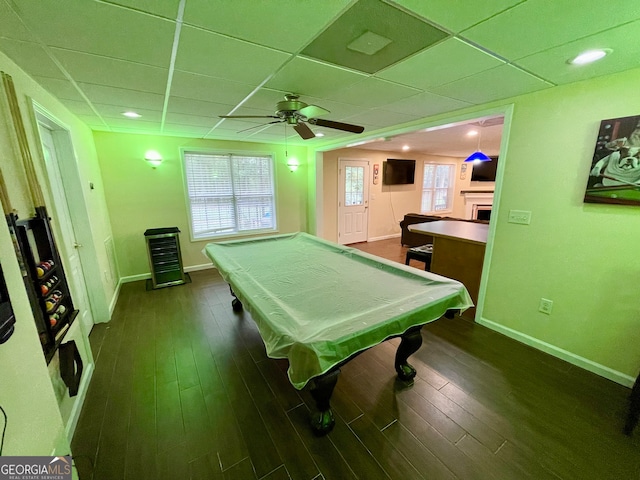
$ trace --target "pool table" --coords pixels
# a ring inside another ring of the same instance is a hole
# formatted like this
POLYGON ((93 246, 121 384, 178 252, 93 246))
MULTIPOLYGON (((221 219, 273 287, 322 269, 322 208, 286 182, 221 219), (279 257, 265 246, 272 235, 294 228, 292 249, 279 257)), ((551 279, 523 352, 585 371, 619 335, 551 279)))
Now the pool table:
POLYGON ((420 348, 422 341, 420 330, 423 325, 441 318, 446 312, 463 311, 473 305, 468 292, 460 282, 384 259, 304 233, 296 233, 245 240, 210 243, 203 250, 231 288, 233 309, 237 312, 245 308, 256 322, 268 356, 272 358, 288 358, 288 377, 294 388, 301 389, 309 384, 318 411, 312 414, 311 424, 316 434, 325 434, 333 428, 334 421, 330 406, 330 398, 337 381, 340 367, 356 355, 390 338, 402 337, 394 361, 399 380, 410 384, 417 371, 408 363, 408 357, 420 348))

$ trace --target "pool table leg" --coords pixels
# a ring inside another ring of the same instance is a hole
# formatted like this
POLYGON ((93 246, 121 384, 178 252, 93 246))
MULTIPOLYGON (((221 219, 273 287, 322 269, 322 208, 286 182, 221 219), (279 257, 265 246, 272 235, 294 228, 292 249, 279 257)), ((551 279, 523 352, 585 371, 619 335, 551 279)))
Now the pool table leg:
POLYGON ((230 291, 232 296, 234 297, 232 301, 232 308, 234 312, 239 312, 243 310, 243 306, 241 302, 237 297, 231 286, 232 285, 229 285, 230 291))
POLYGON ((422 326, 409 328, 401 337, 401 342, 397 350, 395 360, 395 367, 398 377, 401 381, 413 383, 413 379, 416 374, 416 370, 408 362, 408 357, 414 353, 420 348, 422 341, 421 330, 422 326))
POLYGON ((333 414, 330 405, 330 400, 341 369, 337 368, 313 379, 314 385, 310 392, 316 402, 317 412, 312 413, 311 418, 311 425, 315 434, 319 436, 327 434, 333 429, 335 422, 333 414))

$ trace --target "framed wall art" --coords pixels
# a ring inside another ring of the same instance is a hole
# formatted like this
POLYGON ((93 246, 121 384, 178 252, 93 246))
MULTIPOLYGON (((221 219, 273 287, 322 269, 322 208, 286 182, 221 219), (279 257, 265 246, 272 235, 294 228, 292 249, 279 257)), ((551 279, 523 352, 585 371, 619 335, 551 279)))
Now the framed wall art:
POLYGON ((640 115, 606 120, 603 120, 600 125, 585 194, 584 201, 590 203, 602 203, 632 205, 640 206, 640 115))

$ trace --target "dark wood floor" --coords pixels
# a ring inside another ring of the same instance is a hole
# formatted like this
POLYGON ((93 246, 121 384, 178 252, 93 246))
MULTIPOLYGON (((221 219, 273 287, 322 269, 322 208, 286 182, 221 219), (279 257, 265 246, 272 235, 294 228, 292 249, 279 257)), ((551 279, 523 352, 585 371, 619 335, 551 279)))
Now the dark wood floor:
MULTIPOLYGON (((640 431, 633 438, 621 434, 629 390, 461 318, 439 320, 423 328, 424 345, 411 359, 419 374, 413 388, 399 391, 394 381, 393 359, 397 342, 392 340, 367 351, 343 367, 332 402, 337 418, 335 430, 324 438, 314 438, 307 424, 308 409, 313 403, 307 391, 298 392, 288 383, 283 362, 266 358, 262 343, 250 315, 232 313, 230 290, 214 270, 193 272, 191 284, 147 292, 143 281, 124 285, 111 323, 95 326, 90 339, 98 361, 71 447, 82 479, 356 479, 599 479, 640 479, 640 431)), ((404 251, 396 239, 355 246, 393 260, 404 260, 404 251)))

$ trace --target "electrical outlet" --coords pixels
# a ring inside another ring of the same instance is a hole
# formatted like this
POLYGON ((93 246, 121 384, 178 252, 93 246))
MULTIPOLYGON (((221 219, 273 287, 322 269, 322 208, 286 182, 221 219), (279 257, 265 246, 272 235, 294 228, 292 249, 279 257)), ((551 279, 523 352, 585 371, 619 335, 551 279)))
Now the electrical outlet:
POLYGON ((552 311, 553 303, 553 301, 549 299, 541 298, 540 300, 539 307, 539 311, 548 315, 550 315, 552 311))
POLYGON ((530 224, 531 218, 531 211, 515 210, 510 210, 509 213, 508 222, 511 223, 522 224, 526 224, 526 225, 530 224))

